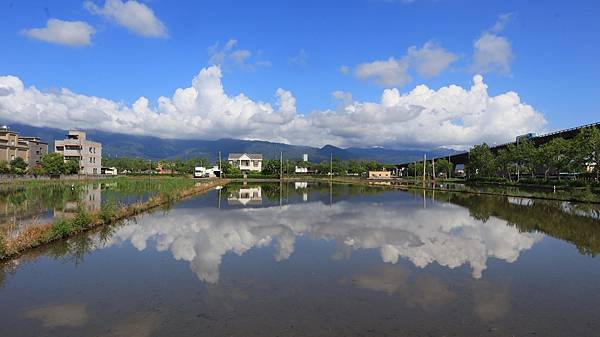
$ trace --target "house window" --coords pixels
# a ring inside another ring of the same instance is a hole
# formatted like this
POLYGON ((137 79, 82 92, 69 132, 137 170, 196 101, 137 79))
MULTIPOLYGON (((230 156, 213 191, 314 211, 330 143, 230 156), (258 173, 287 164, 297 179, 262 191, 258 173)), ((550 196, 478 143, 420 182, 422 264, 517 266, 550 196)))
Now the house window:
POLYGON ((91 164, 92 162, 92 158, 90 156, 89 161, 91 164))
POLYGON ((258 160, 254 160, 253 162, 253 166, 258 167, 259 165, 259 161, 258 160))

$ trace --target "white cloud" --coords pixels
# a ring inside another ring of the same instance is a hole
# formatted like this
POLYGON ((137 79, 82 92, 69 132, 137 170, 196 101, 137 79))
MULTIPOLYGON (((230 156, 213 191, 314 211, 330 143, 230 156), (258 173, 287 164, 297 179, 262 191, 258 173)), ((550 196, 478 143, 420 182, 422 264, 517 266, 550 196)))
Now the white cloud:
MULTIPOLYGON (((177 89, 170 97, 160 97, 152 105, 147 98, 141 97, 130 105, 103 98, 78 94, 66 89, 49 92, 41 91, 35 87, 26 87, 17 76, 0 76, 0 120, 45 127, 94 129, 121 133, 159 136, 165 138, 206 139, 230 138, 257 139, 318 146, 329 144, 341 146, 380 146, 397 147, 401 146, 422 147, 449 146, 462 148, 485 141, 491 144, 508 141, 518 134, 541 131, 546 122, 543 116, 531 106, 523 103, 516 92, 508 92, 491 97, 481 75, 474 76, 472 86, 468 89, 453 85, 434 90, 422 84, 402 95, 398 89, 385 89, 379 102, 361 102, 348 100, 334 110, 322 110, 303 115, 296 112, 296 102, 292 93, 278 88, 276 105, 253 100, 243 94, 232 96, 226 94, 221 81, 222 73, 218 65, 202 69, 193 79, 191 86, 177 89)), ((347 93, 338 95, 342 98, 349 97, 347 93)))
POLYGON ((514 57, 511 45, 507 38, 499 35, 505 27, 513 14, 501 14, 491 30, 483 32, 479 38, 474 41, 474 47, 473 62, 470 68, 473 73, 480 73, 497 72, 503 74, 510 74, 511 68, 510 64, 514 57))
POLYGON ((415 46, 411 46, 408 50, 407 54, 413 65, 416 71, 420 76, 427 77, 433 77, 438 75, 450 66, 450 64, 457 60, 457 56, 454 54, 445 50, 436 43, 432 41, 427 41, 420 50, 415 46))
POLYGON ((47 42, 77 47, 90 45, 91 41, 91 36, 95 32, 94 28, 87 23, 82 21, 65 21, 57 19, 49 19, 45 28, 34 28, 23 30, 22 33, 29 37, 47 42))
POLYGON ((341 65, 339 69, 340 73, 344 74, 344 75, 349 73, 350 72, 350 68, 348 66, 344 65, 341 65))
POLYGON ((398 85, 399 86, 403 86, 411 81, 411 77, 408 73, 409 62, 406 58, 396 59, 391 57, 386 60, 378 60, 368 63, 359 64, 354 70, 354 74, 357 78, 365 80, 372 79, 379 85, 386 87, 398 85))
POLYGON ((120 0, 106 0, 103 7, 98 6, 91 1, 86 1, 83 6, 92 13, 102 16, 126 28, 133 33, 146 37, 157 38, 163 38, 168 36, 167 30, 165 26, 155 15, 152 9, 144 4, 134 0, 128 0, 124 2, 120 0))
POLYGON ((244 49, 237 49, 238 40, 231 38, 221 47, 218 42, 208 48, 209 56, 208 64, 213 65, 219 65, 222 69, 237 68, 250 71, 255 70, 256 67, 261 66, 269 66, 270 62, 268 61, 254 58, 252 61, 254 55, 250 50, 244 49))
MULTIPOLYGON (((420 48, 413 46, 409 47, 406 54, 398 59, 391 57, 386 60, 378 60, 368 63, 359 64, 354 70, 354 74, 357 78, 365 80, 374 79, 377 84, 384 87, 399 86, 403 86, 409 83, 412 79, 409 72, 414 69, 421 77, 433 77, 438 75, 450 66, 458 57, 454 54, 447 51, 434 41, 428 41, 420 48)), ((340 71, 345 74, 349 69, 343 66, 340 71)))

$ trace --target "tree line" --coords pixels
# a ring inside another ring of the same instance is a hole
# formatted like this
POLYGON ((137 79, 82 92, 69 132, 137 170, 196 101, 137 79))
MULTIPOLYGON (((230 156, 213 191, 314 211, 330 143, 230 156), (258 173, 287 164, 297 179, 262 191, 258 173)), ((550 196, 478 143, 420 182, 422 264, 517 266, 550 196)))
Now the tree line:
POLYGON ((28 166, 27 162, 19 156, 9 162, 5 161, 0 161, 0 174, 14 174, 21 175, 28 174, 38 176, 38 175, 75 174, 79 173, 79 162, 75 160, 66 160, 65 162, 63 155, 59 153, 49 153, 42 156, 40 164, 32 166, 28 166))
POLYGON ((551 176, 557 176, 560 180, 560 175, 565 173, 572 174, 593 173, 598 181, 600 165, 600 128, 591 127, 582 129, 574 139, 556 138, 540 146, 536 147, 532 141, 528 139, 519 140, 516 144, 509 144, 506 148, 493 153, 487 144, 477 145, 470 149, 468 163, 465 167, 467 177, 472 179, 483 178, 502 178, 511 181, 520 179, 524 177, 543 177, 548 180, 551 176))

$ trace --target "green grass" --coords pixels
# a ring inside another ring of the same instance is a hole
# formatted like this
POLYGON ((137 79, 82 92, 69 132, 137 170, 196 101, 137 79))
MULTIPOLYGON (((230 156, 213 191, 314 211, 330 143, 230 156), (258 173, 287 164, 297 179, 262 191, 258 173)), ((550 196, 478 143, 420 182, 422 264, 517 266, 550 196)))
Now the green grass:
POLYGON ((52 239, 56 239, 63 238, 69 235, 73 232, 73 226, 70 220, 64 218, 60 218, 56 220, 55 220, 53 224, 50 232, 50 236, 52 239))

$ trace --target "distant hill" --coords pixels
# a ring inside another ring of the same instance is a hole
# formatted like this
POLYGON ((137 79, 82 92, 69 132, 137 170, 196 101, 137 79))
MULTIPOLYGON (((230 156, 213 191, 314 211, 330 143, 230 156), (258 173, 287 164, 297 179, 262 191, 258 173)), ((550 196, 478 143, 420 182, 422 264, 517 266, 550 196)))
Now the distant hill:
MULTIPOLYGON (((199 157, 206 157, 213 161, 218 158, 218 151, 221 151, 222 157, 226 158, 228 153, 236 152, 257 153, 262 153, 266 159, 277 159, 282 151, 285 158, 294 159, 301 159, 303 154, 308 154, 310 161, 317 162, 329 159, 332 154, 334 158, 345 160, 355 159, 368 160, 375 160, 386 163, 398 163, 422 159, 424 153, 429 158, 457 153, 453 150, 443 149, 421 150, 375 148, 341 148, 327 144, 321 148, 260 141, 230 139, 208 140, 196 140, 164 139, 148 136, 137 136, 105 132, 94 130, 87 130, 88 138, 103 143, 103 156, 113 157, 118 156, 141 157, 155 160, 160 159, 167 159, 199 157)), ((24 125, 12 124, 11 129, 28 136, 38 136, 49 143, 49 149, 53 149, 55 139, 63 139, 67 131, 53 128, 41 128, 24 125)))

